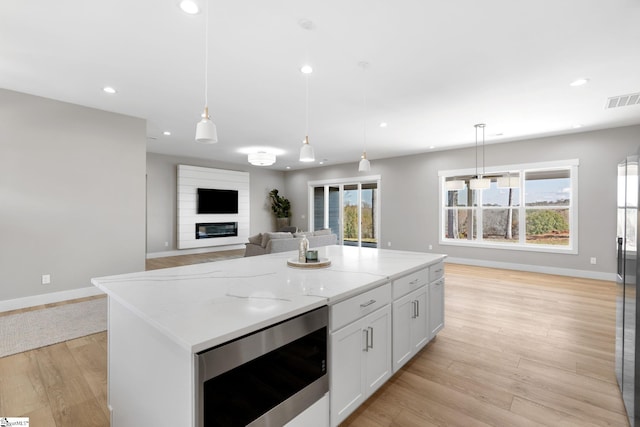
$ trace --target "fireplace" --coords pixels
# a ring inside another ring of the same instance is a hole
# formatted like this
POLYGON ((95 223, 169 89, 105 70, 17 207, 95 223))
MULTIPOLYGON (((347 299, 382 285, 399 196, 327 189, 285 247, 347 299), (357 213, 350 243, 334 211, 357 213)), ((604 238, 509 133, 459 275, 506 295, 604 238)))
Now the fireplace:
POLYGON ((203 239, 212 238, 227 237, 238 236, 238 222, 218 222, 216 223, 195 223, 195 233, 196 239, 203 239))

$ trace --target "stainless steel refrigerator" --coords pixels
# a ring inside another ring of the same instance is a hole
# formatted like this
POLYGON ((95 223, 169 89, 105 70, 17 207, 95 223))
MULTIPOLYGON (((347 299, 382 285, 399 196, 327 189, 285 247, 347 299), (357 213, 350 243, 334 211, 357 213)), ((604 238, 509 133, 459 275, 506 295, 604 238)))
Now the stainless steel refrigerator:
POLYGON ((636 345, 640 327, 638 313, 638 299, 640 295, 637 291, 638 263, 637 256, 638 226, 638 167, 639 157, 637 155, 628 157, 618 165, 617 224, 617 287, 616 310, 616 354, 615 365, 617 380, 622 393, 625 406, 631 427, 640 426, 640 358, 639 349, 636 345))

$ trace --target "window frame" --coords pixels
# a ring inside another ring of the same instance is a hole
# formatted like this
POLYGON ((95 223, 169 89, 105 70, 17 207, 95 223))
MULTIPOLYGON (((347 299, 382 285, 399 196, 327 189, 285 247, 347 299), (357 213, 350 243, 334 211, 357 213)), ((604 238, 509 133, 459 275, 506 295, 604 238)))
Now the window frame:
MULTIPOLYGON (((538 252, 572 254, 578 254, 578 179, 579 159, 569 159, 565 160, 484 167, 484 175, 515 173, 519 174, 520 183, 519 200, 513 207, 519 210, 518 215, 520 227, 518 231, 519 242, 508 242, 492 243, 483 239, 483 228, 482 219, 484 210, 499 209, 508 209, 504 207, 488 207, 482 206, 482 196, 479 196, 479 203, 475 206, 459 206, 469 211, 472 216, 475 211, 476 219, 476 240, 445 238, 447 211, 451 208, 446 206, 447 192, 445 188, 445 182, 447 178, 475 175, 475 168, 438 171, 439 195, 439 222, 438 229, 440 245, 447 245, 480 248, 515 250, 538 252), (542 207, 527 206, 525 202, 525 192, 526 172, 545 171, 546 170, 568 170, 570 182, 570 201, 568 206, 553 207, 554 210, 569 209, 569 244, 565 246, 526 243, 526 211, 532 209, 544 209, 542 207)), ((467 184, 467 191, 473 191, 469 189, 467 184)))

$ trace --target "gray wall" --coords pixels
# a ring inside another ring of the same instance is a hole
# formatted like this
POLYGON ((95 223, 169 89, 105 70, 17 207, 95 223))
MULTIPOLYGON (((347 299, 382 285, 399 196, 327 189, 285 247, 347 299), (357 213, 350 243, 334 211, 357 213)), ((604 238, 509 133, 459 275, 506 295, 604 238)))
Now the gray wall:
MULTIPOLYGON (((176 198, 177 166, 179 164, 249 172, 250 176, 250 235, 275 230, 275 218, 270 208, 267 197, 270 190, 277 187, 286 196, 283 190, 285 185, 283 172, 258 167, 235 165, 211 160, 186 157, 171 156, 153 153, 147 153, 147 253, 154 254, 177 250, 176 240, 177 202, 176 198)), ((210 250, 222 249, 214 247, 210 250)))
POLYGON ((47 99, 0 89, 0 255, 0 301, 91 286, 90 277, 144 270, 144 223, 146 124, 143 120, 47 99), (42 274, 51 274, 51 285, 41 285, 42 274))
MULTIPOLYGON (((433 245, 433 252, 445 253, 452 257, 475 260, 597 272, 612 274, 616 271, 615 258, 617 162, 629 154, 635 153, 640 145, 640 126, 627 127, 544 138, 501 144, 486 145, 486 166, 493 166, 579 158, 579 204, 578 255, 555 254, 498 249, 470 248, 438 244, 438 170, 471 168, 475 166, 474 148, 432 152, 419 155, 371 161, 371 172, 366 175, 381 174, 381 243, 385 249, 390 241, 392 249, 428 251, 428 245, 433 245), (597 257, 597 265, 590 265, 590 257, 597 257)), ((358 176, 357 163, 287 172, 286 189, 294 207, 293 225, 307 229, 307 181, 358 176)))

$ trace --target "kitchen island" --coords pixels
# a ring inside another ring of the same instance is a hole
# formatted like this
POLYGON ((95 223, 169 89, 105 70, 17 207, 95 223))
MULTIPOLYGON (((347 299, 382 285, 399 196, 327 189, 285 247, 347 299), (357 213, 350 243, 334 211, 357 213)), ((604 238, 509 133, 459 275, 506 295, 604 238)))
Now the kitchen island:
MULTIPOLYGON (((300 269, 288 267, 286 261, 297 257, 297 252, 289 252, 92 279, 92 283, 109 296, 109 372, 108 377, 109 403, 112 426, 160 425, 169 421, 178 425, 197 426, 196 395, 197 354, 204 351, 324 306, 339 307, 354 297, 378 290, 400 278, 422 271, 442 262, 444 255, 402 251, 340 246, 318 248, 320 258, 330 259, 332 265, 321 269, 300 269)), ((332 314, 329 322, 337 322, 338 317, 332 314)), ((318 425, 328 425, 328 421, 320 421, 318 425)))

